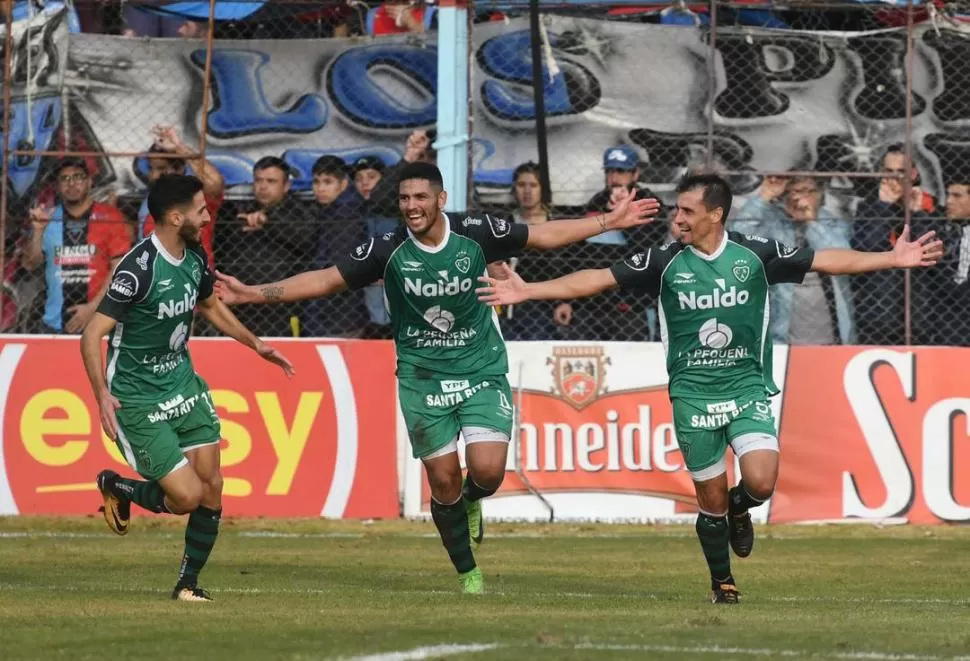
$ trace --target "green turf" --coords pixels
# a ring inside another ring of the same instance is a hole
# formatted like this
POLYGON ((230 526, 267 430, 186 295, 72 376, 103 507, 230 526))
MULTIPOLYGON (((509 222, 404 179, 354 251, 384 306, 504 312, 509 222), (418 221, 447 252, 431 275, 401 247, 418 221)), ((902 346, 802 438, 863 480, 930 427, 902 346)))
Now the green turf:
POLYGON ((110 534, 101 519, 0 518, 0 659, 335 659, 439 645, 498 645, 486 650, 399 658, 498 659, 743 659, 820 658, 927 661, 970 655, 970 600, 967 596, 970 528, 761 527, 753 556, 733 564, 743 596, 740 607, 717 607, 707 603, 707 573, 691 526, 489 525, 486 541, 478 555, 489 593, 482 597, 463 596, 431 523, 228 520, 200 583, 214 594, 214 604, 184 604, 168 600, 182 550, 182 520, 138 516, 125 539, 110 534))

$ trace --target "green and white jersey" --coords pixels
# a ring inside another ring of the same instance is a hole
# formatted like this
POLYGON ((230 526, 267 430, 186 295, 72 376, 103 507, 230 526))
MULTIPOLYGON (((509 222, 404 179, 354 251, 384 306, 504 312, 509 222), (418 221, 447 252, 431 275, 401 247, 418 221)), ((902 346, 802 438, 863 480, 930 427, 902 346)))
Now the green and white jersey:
POLYGON ((113 273, 111 283, 97 310, 118 321, 110 337, 108 352, 107 382, 110 390, 122 403, 157 403, 176 395, 192 381, 195 373, 186 346, 197 301, 204 300, 213 294, 213 280, 202 247, 187 247, 180 260, 169 254, 153 233, 124 256, 113 273))
POLYGON ((400 378, 434 379, 479 375, 505 375, 508 370, 507 354, 494 309, 480 302, 475 293, 479 277, 485 274, 487 264, 516 254, 526 245, 529 227, 486 215, 475 217, 443 214, 444 237, 438 246, 430 247, 418 242, 405 226, 359 246, 335 265, 350 288, 360 288, 383 278, 385 302, 390 316, 398 360, 397 373, 400 378))
POLYGON ((768 290, 770 285, 783 282, 800 283, 811 267, 815 252, 806 248, 795 249, 765 238, 728 232, 714 254, 706 255, 692 247, 676 242, 633 255, 611 267, 619 286, 626 289, 646 290, 659 298, 659 318, 662 340, 666 351, 670 398, 728 399, 747 396, 760 397, 777 394, 778 390, 772 379, 772 343, 768 334, 769 322, 768 290))

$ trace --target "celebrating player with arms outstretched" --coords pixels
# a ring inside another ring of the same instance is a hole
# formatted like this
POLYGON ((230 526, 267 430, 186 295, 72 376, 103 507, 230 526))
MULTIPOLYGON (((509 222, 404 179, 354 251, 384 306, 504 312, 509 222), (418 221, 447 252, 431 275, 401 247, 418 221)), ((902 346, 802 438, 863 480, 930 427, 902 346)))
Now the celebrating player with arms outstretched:
POLYGON ((579 241, 605 231, 646 223, 660 209, 657 200, 636 200, 626 196, 611 213, 591 218, 557 221, 531 227, 492 217, 444 214, 446 195, 439 170, 429 163, 408 164, 400 171, 399 206, 405 222, 399 229, 362 245, 332 267, 261 286, 250 286, 218 273, 217 292, 228 304, 289 302, 329 295, 348 288, 361 288, 382 278, 396 345, 400 403, 408 429, 414 457, 421 459, 426 469, 432 496, 431 515, 466 593, 482 593, 484 583, 471 549, 471 541, 481 542, 483 531, 480 500, 496 492, 503 479, 512 425, 511 393, 506 377, 508 369, 507 354, 494 311, 476 299, 475 280, 491 262, 510 257, 526 247, 549 250, 579 241), (465 439, 468 475, 463 485, 457 451, 459 431, 465 439))
POLYGON ((680 183, 674 224, 681 235, 679 241, 633 255, 609 268, 581 271, 548 282, 526 283, 506 268, 506 280, 481 277, 485 285, 477 290, 482 300, 493 305, 509 305, 532 299, 568 300, 590 296, 615 287, 659 293, 659 317, 665 350, 675 430, 686 467, 694 481, 699 511, 696 529, 712 578, 712 600, 716 603, 737 603, 739 594, 730 570, 729 545, 740 558, 750 555, 755 537, 748 509, 762 503, 773 494, 780 460, 773 414, 767 398, 779 392, 772 379, 772 347, 768 332, 768 288, 773 283, 800 282, 809 270, 833 275, 935 265, 942 254, 942 245, 930 232, 911 242, 907 227, 891 252, 868 253, 845 249, 814 251, 806 248, 792 248, 767 239, 725 231, 733 197, 726 181, 713 174, 689 175, 680 183), (725 456, 729 444, 740 459, 741 481, 728 491, 725 456))
POLYGON ((109 289, 82 335, 81 350, 86 370, 100 408, 101 421, 107 435, 115 441, 126 460, 146 481, 127 479, 108 469, 98 474, 97 483, 104 500, 104 516, 110 528, 119 535, 127 535, 132 502, 154 513, 189 514, 182 565, 172 598, 184 601, 209 601, 209 594, 197 585, 197 578, 215 543, 221 516, 220 424, 206 383, 195 373, 186 347, 196 303, 201 314, 218 330, 255 350, 261 357, 280 366, 289 375, 293 368, 284 356, 255 337, 213 293, 213 279, 199 241, 203 227, 210 221, 201 181, 191 176, 165 175, 152 185, 147 204, 156 224, 154 232, 124 256, 113 273, 109 289), (107 373, 101 355, 101 339, 110 332, 107 373))

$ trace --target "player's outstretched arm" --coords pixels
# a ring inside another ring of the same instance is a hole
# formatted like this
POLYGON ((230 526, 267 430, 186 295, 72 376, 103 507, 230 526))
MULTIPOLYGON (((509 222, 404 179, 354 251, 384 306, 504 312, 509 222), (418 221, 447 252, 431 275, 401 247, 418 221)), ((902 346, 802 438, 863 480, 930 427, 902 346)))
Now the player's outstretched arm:
POLYGON ((811 270, 831 275, 854 274, 899 268, 903 269, 934 266, 943 255, 943 242, 935 238, 935 232, 930 231, 914 240, 910 241, 910 227, 907 225, 897 240, 893 250, 881 252, 865 252, 847 249, 835 249, 821 250, 815 253, 811 270))
POLYGON ((582 270, 550 281, 527 283, 504 262, 501 266, 503 279, 498 279, 488 276, 478 277, 484 286, 476 289, 479 299, 483 302, 493 306, 517 304, 529 300, 550 300, 583 298, 591 296, 618 286, 611 269, 582 270))
POLYGON ((288 359, 280 352, 265 343, 257 337, 244 325, 238 319, 222 300, 214 294, 199 302, 198 308, 203 317, 219 331, 257 352, 262 358, 279 366, 287 376, 293 376, 294 368, 288 359))
POLYGON ((101 349, 101 339, 113 330, 116 324, 116 320, 100 312, 95 313, 82 332, 80 345, 82 357, 87 375, 93 391, 99 405, 101 423, 106 434, 113 440, 117 438, 117 422, 115 412, 122 404, 111 394, 106 382, 101 349))
POLYGON ((348 287, 338 268, 332 266, 325 269, 305 272, 280 281, 256 285, 246 285, 234 277, 216 271, 215 292, 222 301, 228 305, 235 305, 249 303, 286 303, 315 298, 323 297, 343 291, 348 287))
POLYGON ((636 192, 631 191, 619 201, 613 210, 607 213, 585 218, 562 220, 530 226, 526 246, 537 250, 551 250, 584 240, 610 230, 627 228, 652 222, 660 210, 660 203, 654 198, 635 200, 636 192))

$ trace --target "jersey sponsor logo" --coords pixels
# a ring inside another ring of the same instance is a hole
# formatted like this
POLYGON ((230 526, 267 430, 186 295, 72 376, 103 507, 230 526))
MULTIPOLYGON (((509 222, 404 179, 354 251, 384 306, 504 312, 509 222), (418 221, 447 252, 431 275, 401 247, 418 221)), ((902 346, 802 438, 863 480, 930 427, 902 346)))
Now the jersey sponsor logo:
POLYGON ((729 413, 737 410, 738 408, 736 400, 731 400, 726 402, 708 403, 706 406, 707 412, 711 414, 725 413, 729 413))
POLYGON ((425 405, 429 408, 440 408, 453 406, 462 402, 470 398, 476 393, 484 388, 489 387, 490 381, 484 381, 474 386, 470 386, 468 381, 465 381, 465 387, 460 389, 442 394, 427 394, 425 400, 425 405))
POLYGON ((148 414, 147 418, 150 423, 155 423, 174 419, 187 414, 193 410, 201 394, 196 394, 186 399, 181 395, 158 405, 161 410, 148 414))
POLYGON ((432 306, 425 311, 423 317, 433 328, 443 333, 447 333, 453 328, 455 321, 455 316, 449 311, 438 306, 432 306))
POLYGON ((413 279, 405 277, 405 293, 421 297, 449 296, 470 291, 473 286, 473 281, 469 278, 460 279, 457 275, 448 280, 448 271, 437 271, 441 279, 431 282, 419 278, 413 279))
POLYGON ((181 350, 185 345, 187 341, 189 328, 185 322, 180 322, 173 331, 169 339, 169 348, 174 352, 181 350))
POLYGON ((674 274, 674 284, 689 284, 693 283, 695 278, 695 274, 691 272, 678 272, 674 274))
POLYGON ((168 318, 173 318, 191 312, 195 307, 198 297, 198 290, 190 284, 184 284, 185 291, 181 299, 177 300, 173 299, 159 304, 157 315, 157 319, 162 320, 168 318))
POLYGON ((786 258, 791 256, 797 252, 797 248, 792 246, 787 245, 780 242, 776 242, 778 256, 781 258, 786 258))
POLYGON ((462 222, 463 227, 473 226, 479 226, 483 223, 481 219, 468 216, 462 222))
POLYGON ((134 298, 138 291, 139 286, 137 277, 131 271, 123 270, 115 273, 107 293, 108 297, 119 302, 127 302, 134 298))
POLYGON ((698 333, 700 342, 703 347, 714 349, 722 349, 730 346, 733 340, 733 332, 731 328, 725 324, 718 322, 716 318, 711 318, 704 322, 701 326, 698 333))
POLYGON ((749 264, 744 260, 737 260, 734 265, 732 270, 735 277, 739 282, 743 283, 747 281, 750 275, 751 270, 749 264))
POLYGON ((463 274, 467 274, 469 270, 471 265, 471 261, 469 256, 465 255, 459 257, 455 262, 455 267, 463 274))
POLYGON ((745 236, 748 240, 761 243, 769 243, 768 239, 760 236, 747 234, 745 236))
POLYGON ((90 263, 92 258, 96 252, 96 245, 86 244, 85 245, 65 246, 56 246, 54 253, 54 261, 55 265, 63 267, 78 266, 84 266, 90 263))
POLYGON ((362 261, 366 259, 370 254, 373 248, 374 240, 372 237, 367 243, 359 245, 352 251, 351 256, 354 260, 362 261))
POLYGON ((136 259, 136 263, 143 271, 147 271, 148 265, 149 254, 147 250, 146 250, 136 259))
POLYGON ((552 372, 554 393, 577 410, 581 410, 593 402, 606 391, 605 382, 606 366, 610 364, 610 359, 605 356, 604 348, 598 346, 584 347, 553 347, 553 355, 545 362, 552 365, 552 372))
POLYGON ((719 287, 708 294, 698 294, 694 291, 686 293, 678 292, 678 300, 680 309, 701 310, 724 308, 729 308, 746 304, 750 297, 749 291, 732 286, 726 289, 726 281, 721 278, 714 280, 719 287))
POLYGON ((424 270, 424 266, 421 262, 406 260, 402 262, 401 270, 405 272, 419 272, 424 270))
POLYGON ((157 293, 163 293, 172 289, 174 286, 171 279, 165 279, 158 282, 158 286, 156 287, 157 293))
POLYGON ((447 393, 456 392, 468 388, 470 385, 470 380, 442 380, 440 383, 441 389, 443 393, 447 393))
POLYGON ((649 249, 646 253, 642 252, 633 254, 624 260, 627 266, 631 269, 637 271, 642 271, 646 269, 649 264, 650 258, 650 252, 649 249))
POLYGON ((502 238, 506 236, 511 232, 512 226, 510 222, 502 218, 494 218, 491 216, 486 214, 486 220, 488 221, 492 234, 497 238, 502 238))

